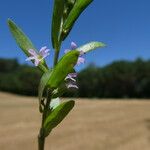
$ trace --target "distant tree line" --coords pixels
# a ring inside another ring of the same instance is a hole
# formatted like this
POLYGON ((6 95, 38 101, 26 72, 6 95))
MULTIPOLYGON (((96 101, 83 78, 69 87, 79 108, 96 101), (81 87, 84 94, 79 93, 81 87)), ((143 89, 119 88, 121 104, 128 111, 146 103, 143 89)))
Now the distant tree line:
MULTIPOLYGON (((78 77, 79 91, 78 89, 74 95, 71 91, 65 94, 64 96, 84 97, 88 97, 93 98, 91 97, 106 98, 150 98, 150 60, 146 61, 141 59, 137 59, 137 60, 133 62, 125 61, 118 61, 106 66, 102 67, 97 67, 94 65, 90 65, 79 73, 78 77)), ((26 95, 37 95, 38 86, 41 75, 43 74, 39 71, 33 67, 26 65, 20 65, 16 59, 0 59, 0 90, 15 93, 26 95)))
POLYGON ((41 76, 41 72, 39 71, 35 68, 27 65, 20 65, 16 59, 0 59, 0 90, 24 95, 37 95, 37 91, 39 82, 41 76))

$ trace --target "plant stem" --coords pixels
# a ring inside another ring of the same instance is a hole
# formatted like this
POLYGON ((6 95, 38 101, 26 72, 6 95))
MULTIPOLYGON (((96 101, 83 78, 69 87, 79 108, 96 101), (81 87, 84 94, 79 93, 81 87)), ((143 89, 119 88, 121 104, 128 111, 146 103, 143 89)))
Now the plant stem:
POLYGON ((55 51, 54 62, 54 66, 57 64, 59 56, 59 51, 55 51))
POLYGON ((51 99, 51 92, 48 88, 47 90, 47 96, 46 105, 45 105, 42 117, 42 122, 40 131, 38 137, 38 150, 44 150, 45 140, 44 127, 43 128, 45 120, 50 109, 49 108, 50 103, 51 99))
MULTIPOLYGON (((61 48, 61 39, 60 38, 57 47, 55 47, 54 63, 53 66, 55 66, 58 63, 59 53, 60 53, 60 48, 61 48)), ((60 37, 61 38, 61 37, 60 37)))
POLYGON ((47 93, 47 99, 46 104, 44 108, 42 120, 42 127, 43 127, 45 119, 46 119, 48 111, 49 111, 49 109, 51 98, 51 90, 50 92, 48 88, 47 93))
MULTIPOLYGON (((38 140, 38 150, 44 150, 45 141, 45 137, 40 134, 42 133, 39 133, 38 140)), ((41 130, 42 130, 42 129, 41 128, 41 130)), ((41 131, 40 130, 40 132, 41 132, 41 131)))

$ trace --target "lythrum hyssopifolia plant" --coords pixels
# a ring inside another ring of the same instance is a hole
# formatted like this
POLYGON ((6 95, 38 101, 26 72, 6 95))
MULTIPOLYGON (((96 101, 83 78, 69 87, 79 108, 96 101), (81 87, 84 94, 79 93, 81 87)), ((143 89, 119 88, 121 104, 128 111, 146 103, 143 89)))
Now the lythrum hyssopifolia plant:
POLYGON ((45 139, 52 131, 52 129, 56 127, 67 115, 71 111, 74 106, 75 102, 73 100, 69 101, 61 102, 60 97, 69 89, 73 88, 78 89, 76 82, 77 73, 74 68, 74 66, 85 62, 84 55, 88 52, 97 48, 106 46, 100 42, 91 42, 82 46, 78 47, 73 41, 70 48, 64 51, 64 56, 59 60, 59 55, 62 43, 66 38, 70 32, 74 24, 80 15, 84 10, 93 0, 54 0, 52 23, 51 35, 52 43, 54 50, 55 55, 54 56, 54 60, 53 67, 49 68, 46 63, 45 58, 50 54, 48 47, 43 47, 38 51, 27 36, 25 34, 12 20, 8 19, 8 25, 12 34, 16 41, 18 45, 23 51, 27 56, 27 61, 31 60, 38 69, 40 69, 43 74, 40 81, 39 86, 38 94, 39 104, 39 110, 42 116, 42 121, 41 126, 38 137, 38 150, 44 150, 45 139))

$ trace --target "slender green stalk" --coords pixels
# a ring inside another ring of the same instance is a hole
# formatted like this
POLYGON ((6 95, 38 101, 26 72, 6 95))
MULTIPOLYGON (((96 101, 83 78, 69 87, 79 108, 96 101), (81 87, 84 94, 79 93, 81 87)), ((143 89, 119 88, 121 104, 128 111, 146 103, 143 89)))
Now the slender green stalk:
POLYGON ((53 66, 55 66, 58 62, 59 55, 62 42, 61 41, 61 37, 60 35, 59 43, 57 47, 58 48, 55 48, 54 62, 53 66))
POLYGON ((38 138, 38 150, 44 150, 45 142, 45 138, 41 133, 42 129, 41 128, 38 138))
MULTIPOLYGON (((51 97, 52 91, 49 90, 51 89, 47 89, 47 95, 46 104, 45 104, 42 116, 42 122, 40 131, 38 137, 38 150, 44 150, 45 143, 45 139, 44 130, 43 126, 48 113, 49 113, 50 109, 49 108, 51 100, 51 97)), ((60 51, 60 47, 57 49, 55 49, 54 63, 54 67, 58 62, 58 60, 60 51)), ((61 46, 61 41, 60 44, 61 46)))
MULTIPOLYGON (((43 126, 48 113, 50 110, 49 108, 51 100, 51 94, 53 92, 49 90, 51 89, 47 89, 47 95, 46 104, 45 104, 42 116, 42 122, 40 131, 38 137, 38 150, 44 150, 45 142, 45 138, 43 126)), ((59 56, 60 48, 56 50, 55 51, 54 62, 54 66, 57 64, 59 56)))
POLYGON ((59 56, 59 51, 55 51, 54 62, 54 66, 57 64, 59 56))
POLYGON ((51 92, 48 88, 47 90, 47 94, 46 105, 45 105, 42 117, 42 122, 40 131, 38 137, 38 150, 44 150, 45 142, 44 128, 43 127, 45 120, 50 109, 49 108, 50 103, 51 99, 51 92))

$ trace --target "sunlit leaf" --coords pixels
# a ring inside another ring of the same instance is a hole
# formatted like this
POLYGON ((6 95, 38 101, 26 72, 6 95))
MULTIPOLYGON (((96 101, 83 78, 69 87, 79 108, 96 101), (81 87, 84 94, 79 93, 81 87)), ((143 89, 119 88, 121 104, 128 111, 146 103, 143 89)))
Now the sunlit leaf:
POLYGON ((74 71, 73 67, 75 66, 78 59, 79 53, 79 51, 73 50, 64 55, 52 71, 50 78, 47 84, 50 88, 54 89, 59 87, 59 86, 68 74, 74 71))
POLYGON ((82 52, 86 53, 93 50, 98 48, 102 48, 106 46, 104 43, 100 42, 92 42, 88 43, 82 46, 77 48, 78 51, 82 51, 82 52))
POLYGON ((72 109, 74 106, 75 102, 73 101, 67 101, 69 102, 64 102, 62 103, 53 110, 47 117, 44 123, 44 126, 45 136, 49 136, 48 135, 51 131, 51 130, 57 126, 67 115, 72 109))
POLYGON ((9 19, 8 22, 9 27, 12 34, 16 41, 18 45, 24 52, 27 56, 31 56, 30 55, 28 51, 30 49, 34 49, 36 52, 36 49, 33 45, 29 38, 24 34, 26 33, 23 33, 23 32, 14 22, 9 19))

